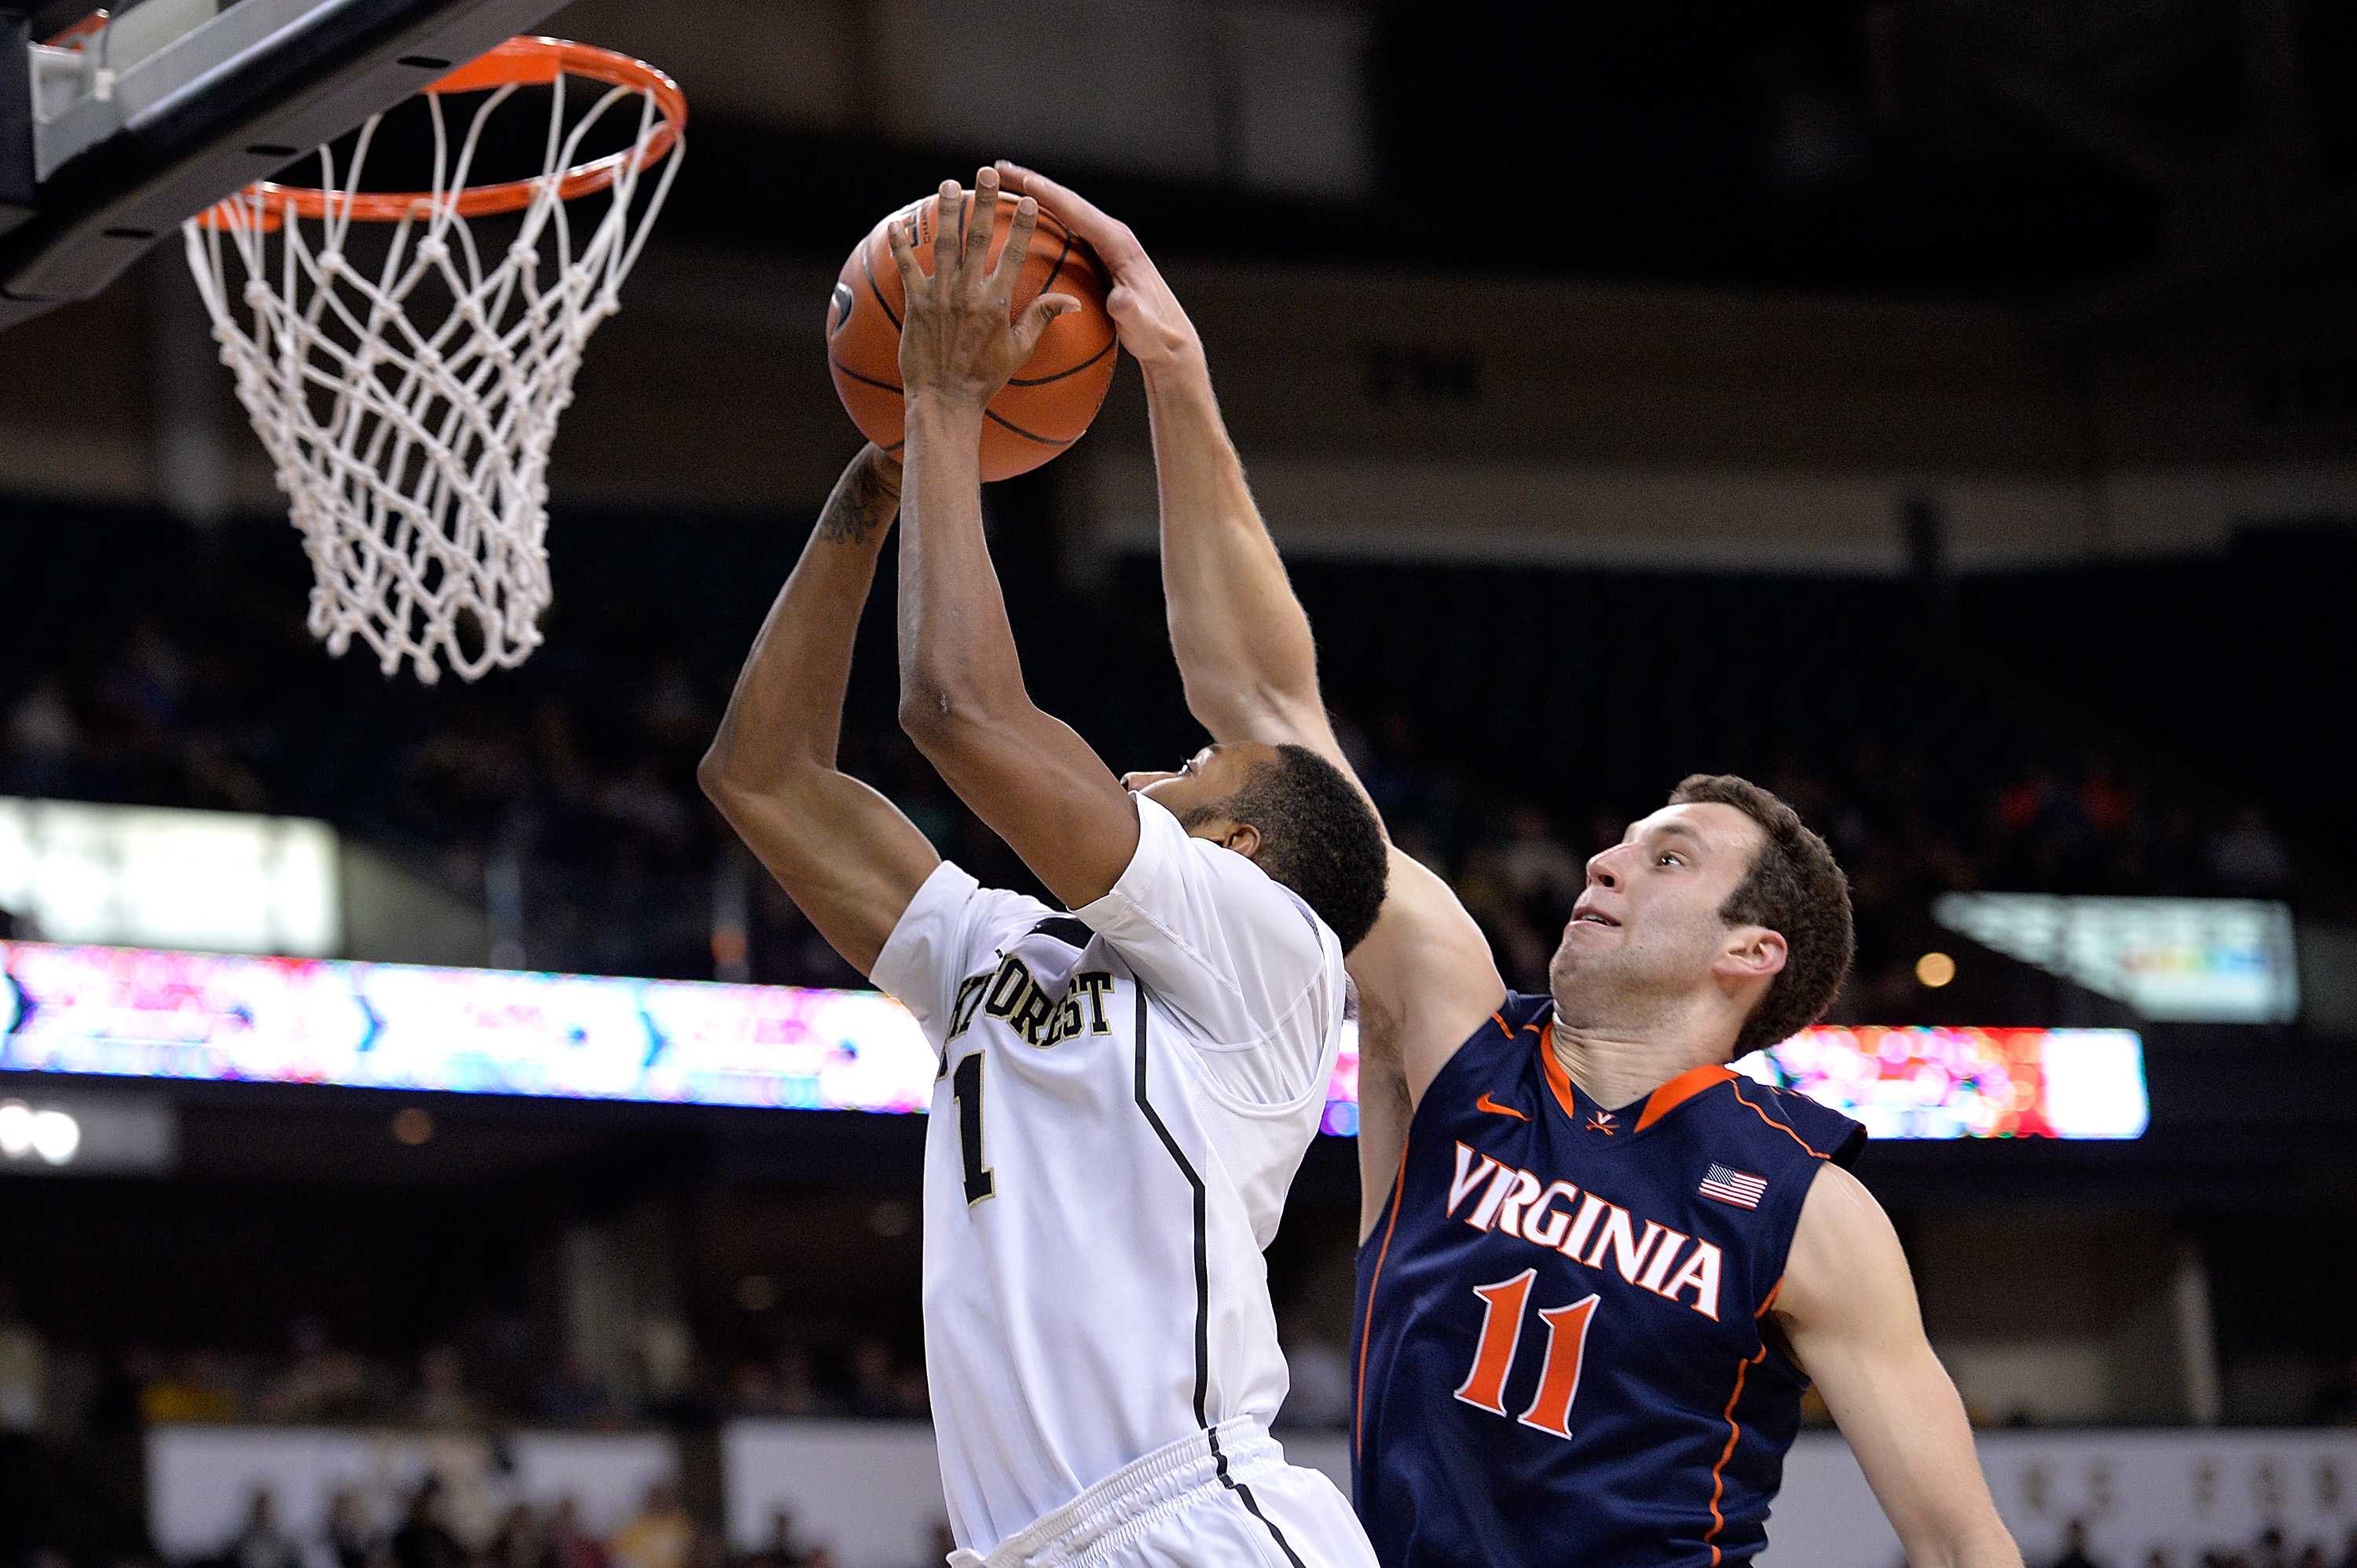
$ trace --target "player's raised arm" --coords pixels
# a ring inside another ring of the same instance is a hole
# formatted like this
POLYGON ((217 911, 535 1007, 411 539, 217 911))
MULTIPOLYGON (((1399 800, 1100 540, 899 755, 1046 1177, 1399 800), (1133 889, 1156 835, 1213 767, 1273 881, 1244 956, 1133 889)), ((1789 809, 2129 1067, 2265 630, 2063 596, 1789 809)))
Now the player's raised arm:
POLYGON ((899 571, 900 718, 906 732, 954 790, 1069 907, 1091 903, 1113 887, 1135 854, 1139 832, 1136 804, 1102 760, 1073 730, 1037 707, 1028 695, 981 521, 979 444, 987 403, 1030 353, 1050 319, 1078 304, 1068 295, 1045 295, 1011 320, 1011 297, 1036 220, 1037 202, 1021 201, 998 265, 987 259, 997 214, 997 174, 981 170, 970 222, 960 222, 962 191, 946 181, 939 197, 930 278, 917 262, 914 220, 888 235, 907 296, 899 353, 907 411, 906 472, 899 571))
POLYGON ((1141 365, 1148 399, 1162 519, 1162 564, 1170 630, 1190 711, 1216 739, 1305 745, 1349 771, 1320 697, 1312 630, 1262 521, 1213 393, 1201 341, 1190 319, 1132 231, 1081 197, 1035 171, 1002 161, 997 166, 1011 190, 1032 197, 1094 249, 1114 280, 1107 302, 1124 347, 1141 365))
POLYGON ((1846 1171, 1830 1164, 1820 1170, 1805 1201, 1772 1312, 1805 1371, 1815 1380, 1915 1568, 2021 1568, 2023 1559, 1997 1514, 1980 1466, 1962 1401, 1925 1337, 1907 1261, 1887 1217, 1866 1188, 1846 1171))
POLYGON ((899 498, 899 467, 871 444, 856 457, 837 482, 793 572, 763 625, 697 777, 708 796, 822 934, 861 974, 870 973, 882 946, 940 858, 925 837, 881 794, 835 767, 840 724, 857 626, 899 498))
MULTIPOLYGON (((1034 171, 1002 162, 1008 188, 1031 197, 1094 248, 1114 280, 1107 304, 1125 348, 1141 365, 1148 399, 1161 510, 1161 560, 1169 628, 1190 711, 1217 740, 1301 744, 1330 760, 1357 782, 1335 736, 1321 696, 1312 630, 1264 523, 1219 409, 1200 335, 1134 232, 1073 192, 1034 171)), ((1394 848, 1383 915, 1350 962, 1362 996, 1362 1092, 1367 1099, 1361 1149, 1372 1167, 1391 1168, 1405 1118, 1387 1131, 1386 1093, 1411 1104, 1458 1045, 1499 1005, 1506 988, 1481 933, 1443 880, 1394 848)), ((1371 1213, 1386 1182, 1369 1182, 1371 1213)))

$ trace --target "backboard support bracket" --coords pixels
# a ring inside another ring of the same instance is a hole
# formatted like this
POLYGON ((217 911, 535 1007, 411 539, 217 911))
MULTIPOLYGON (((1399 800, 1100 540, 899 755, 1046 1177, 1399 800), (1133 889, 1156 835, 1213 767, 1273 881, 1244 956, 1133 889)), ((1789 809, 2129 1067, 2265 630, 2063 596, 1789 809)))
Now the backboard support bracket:
POLYGON ((29 54, 30 19, 24 12, 0 9, 0 237, 11 232, 31 218, 37 207, 35 138, 29 54))
POLYGON ((96 295, 187 218, 386 109, 558 9, 562 0, 374 0, 339 7, 273 50, 250 52, 167 112, 117 132, 71 157, 33 192, 33 210, 9 226, 8 114, 25 114, 26 173, 30 175, 31 104, 24 21, 16 18, 16 42, 0 71, 8 103, 0 109, 0 330, 65 302, 96 295), (17 87, 6 90, 5 72, 18 72, 17 87))

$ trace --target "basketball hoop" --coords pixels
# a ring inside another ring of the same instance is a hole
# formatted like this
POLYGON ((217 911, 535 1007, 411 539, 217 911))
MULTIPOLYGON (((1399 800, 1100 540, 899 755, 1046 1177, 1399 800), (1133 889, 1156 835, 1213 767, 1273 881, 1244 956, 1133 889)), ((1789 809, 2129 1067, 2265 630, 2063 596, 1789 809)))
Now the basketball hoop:
POLYGON ((243 405, 273 461, 316 572, 307 625, 339 656, 359 637, 390 676, 408 659, 421 682, 435 682, 444 660, 465 680, 521 663, 542 640, 537 621, 551 599, 545 541, 548 452, 589 334, 610 314, 678 169, 687 106, 675 82, 653 67, 611 51, 547 38, 514 38, 425 90, 433 131, 432 188, 394 194, 358 188, 382 115, 365 122, 339 182, 331 148, 320 148, 320 188, 258 182, 183 224, 188 257, 243 405), (468 183, 490 116, 523 86, 551 90, 543 173, 526 179, 468 183), (626 103, 638 120, 629 148, 576 163, 585 135, 626 103), (345 252, 354 221, 393 226, 384 260, 363 270, 345 252), (484 254, 468 220, 517 212, 517 233, 497 254, 484 254), (577 122, 566 124, 566 80, 577 76, 607 87, 577 122), (454 149, 442 97, 485 91, 454 149), (565 204, 599 191, 611 192, 608 208, 579 234, 565 204), (641 176, 660 161, 661 172, 642 193, 641 176))

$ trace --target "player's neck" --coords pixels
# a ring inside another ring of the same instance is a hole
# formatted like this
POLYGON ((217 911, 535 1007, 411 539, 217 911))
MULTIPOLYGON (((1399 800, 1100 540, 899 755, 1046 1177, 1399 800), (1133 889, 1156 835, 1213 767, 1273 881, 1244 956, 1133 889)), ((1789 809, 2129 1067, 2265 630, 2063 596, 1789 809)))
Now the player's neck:
POLYGON ((1639 1027, 1593 1018, 1567 1019, 1559 1007, 1548 1036, 1557 1060, 1574 1083, 1598 1105, 1614 1110, 1636 1103, 1662 1085, 1698 1067, 1725 1063, 1728 1058, 1727 1045, 1706 1021, 1683 1028, 1675 1018, 1651 1020, 1639 1027))

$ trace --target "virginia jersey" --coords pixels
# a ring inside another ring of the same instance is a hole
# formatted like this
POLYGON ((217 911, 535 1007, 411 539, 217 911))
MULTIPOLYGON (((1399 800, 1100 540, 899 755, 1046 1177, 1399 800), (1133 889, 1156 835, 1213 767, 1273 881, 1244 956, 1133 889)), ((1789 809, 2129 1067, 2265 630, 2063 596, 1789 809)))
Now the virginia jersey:
POLYGON ((1355 1502, 1383 1568, 1697 1568, 1746 1561, 1759 1551, 1808 1380, 1763 1334, 1804 1197, 1824 1161, 1849 1164, 1865 1144, 1861 1125, 1808 1099, 1711 1066, 1681 1075, 1633 1107, 1605 1109, 1571 1083, 1550 1046, 1551 1000, 1515 994, 1438 1072, 1415 1112, 1392 1197, 1360 1253, 1356 1332, 1355 1502))
POLYGON ((1272 1419, 1287 1391, 1261 1252, 1275 1233, 1288 1185, 1317 1130, 1343 1025, 1345 980, 1339 940, 1297 897, 1229 849, 1189 837, 1168 810, 1139 796, 1140 843, 1132 863, 1107 896, 1066 916, 1020 895, 987 889, 945 862, 919 891, 879 956, 873 978, 916 1014, 941 1058, 925 1149, 923 1289, 928 1368, 949 1518, 961 1548, 983 1555, 1125 1466, 1194 1434, 1216 1459, 1222 1422, 1272 1419))

